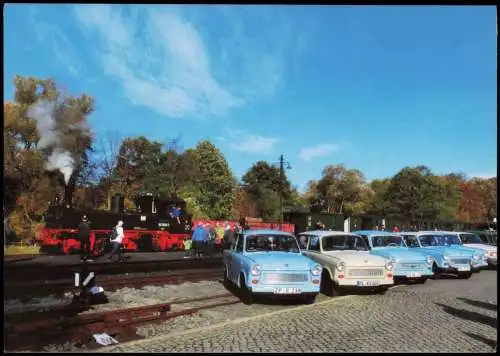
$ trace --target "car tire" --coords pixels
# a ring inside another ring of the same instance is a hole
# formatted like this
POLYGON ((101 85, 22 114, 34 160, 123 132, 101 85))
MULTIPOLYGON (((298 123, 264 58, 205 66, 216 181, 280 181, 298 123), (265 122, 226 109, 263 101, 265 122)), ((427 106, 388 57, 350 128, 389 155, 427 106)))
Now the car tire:
POLYGON ((230 282, 228 278, 227 267, 224 267, 224 271, 223 282, 224 287, 229 288, 230 286, 230 282))
POLYGON ((251 292, 247 287, 245 283, 245 280, 243 275, 241 275, 240 278, 240 290, 241 298, 242 302, 246 305, 251 305, 253 302, 253 297, 251 292))
POLYGON ((313 296, 307 296, 303 299, 305 299, 305 304, 314 304, 316 297, 316 295, 311 295, 313 296))
POLYGON ((440 272, 439 268, 435 262, 434 261, 432 268, 433 276, 430 278, 434 279, 438 279, 439 277, 440 272))
POLYGON ((472 272, 462 272, 464 273, 459 273, 458 275, 460 279, 468 279, 472 276, 472 272))
POLYGON ((324 294, 330 297, 334 297, 342 295, 342 292, 340 287, 332 280, 328 271, 324 271, 322 275, 321 285, 321 289, 324 294))

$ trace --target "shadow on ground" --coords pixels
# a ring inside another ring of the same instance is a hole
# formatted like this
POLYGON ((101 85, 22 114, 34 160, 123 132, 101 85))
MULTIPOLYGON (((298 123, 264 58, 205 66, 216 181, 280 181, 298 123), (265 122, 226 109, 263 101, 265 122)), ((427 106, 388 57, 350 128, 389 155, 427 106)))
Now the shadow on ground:
POLYGON ((492 311, 496 311, 497 309, 497 305, 492 303, 485 302, 473 300, 467 298, 457 297, 457 299, 462 301, 469 305, 474 306, 492 311))
POLYGON ((449 314, 463 319, 472 321, 476 322, 496 328, 498 327, 497 318, 491 317, 467 310, 461 309, 456 308, 439 303, 434 303, 444 309, 442 310, 449 314))
POLYGON ((495 340, 490 339, 486 338, 483 336, 462 331, 464 334, 476 340, 480 341, 489 346, 493 348, 496 348, 497 345, 497 341, 495 340))

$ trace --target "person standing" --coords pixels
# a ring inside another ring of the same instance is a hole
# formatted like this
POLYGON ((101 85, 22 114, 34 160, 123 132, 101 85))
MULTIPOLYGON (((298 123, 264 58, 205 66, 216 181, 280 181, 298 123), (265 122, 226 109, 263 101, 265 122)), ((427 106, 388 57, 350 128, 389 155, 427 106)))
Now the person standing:
POLYGON ((199 223, 193 232, 192 237, 192 243, 194 251, 194 257, 199 258, 201 257, 201 253, 204 234, 205 230, 202 223, 199 223))
POLYGON ((184 258, 189 258, 191 257, 192 245, 192 241, 189 237, 185 237, 184 242, 183 240, 184 246, 185 255, 184 258))
POLYGON ((118 255, 118 260, 122 262, 123 258, 121 248, 124 236, 123 223, 124 222, 120 220, 113 230, 111 240, 112 246, 112 250, 108 258, 111 262, 114 255, 118 255))
POLYGON ((400 230, 398 226, 396 224, 396 227, 395 225, 392 231, 392 232, 396 233, 400 232, 400 230))
POLYGON ((233 233, 231 229, 231 227, 227 221, 226 222, 224 227, 223 240, 223 249, 229 249, 231 246, 233 239, 233 233))
POLYGON ((90 256, 91 252, 90 229, 90 225, 86 215, 83 215, 80 223, 78 226, 80 242, 81 261, 87 261, 91 262, 90 256))

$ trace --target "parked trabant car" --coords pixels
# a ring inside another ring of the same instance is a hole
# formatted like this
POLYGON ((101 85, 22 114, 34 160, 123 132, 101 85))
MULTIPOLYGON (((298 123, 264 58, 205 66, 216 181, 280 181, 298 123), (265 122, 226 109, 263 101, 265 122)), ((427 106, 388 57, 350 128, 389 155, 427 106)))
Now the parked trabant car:
POLYGON ((471 253, 473 257, 472 272, 479 272, 481 268, 488 267, 487 257, 487 253, 483 250, 476 248, 463 245, 459 237, 453 233, 449 233, 445 231, 434 230, 436 231, 419 231, 423 232, 440 235, 438 239, 439 244, 443 246, 454 248, 458 249, 462 251, 467 251, 471 253))
POLYGON ((367 246, 359 235, 344 232, 316 230, 298 234, 298 238, 306 241, 306 248, 302 250, 303 254, 322 265, 323 271, 321 278, 321 291, 330 296, 335 296, 343 294, 351 289, 385 292, 394 282, 392 271, 394 266, 394 262, 377 255, 371 255, 367 246))
POLYGON ((322 270, 321 265, 302 255, 295 236, 289 233, 273 230, 246 230, 241 233, 237 233, 231 247, 223 252, 224 276, 224 282, 227 287, 231 284, 236 285, 239 289, 243 303, 251 304, 255 296, 264 295, 287 297, 302 297, 306 303, 312 304, 320 290, 320 281, 322 270))
POLYGON ((382 231, 376 231, 367 230, 363 231, 353 231, 353 233, 361 236, 364 240, 370 250, 370 254, 377 255, 394 261, 393 273, 394 277, 414 281, 420 283, 424 283, 429 277, 433 276, 432 267, 435 259, 429 254, 425 255, 414 250, 408 248, 404 240, 400 234, 382 231))
POLYGON ((461 278, 467 279, 471 277, 473 268, 474 270, 482 257, 481 255, 475 254, 468 250, 451 247, 447 245, 445 237, 441 233, 435 232, 403 232, 401 233, 408 247, 429 255, 434 257, 433 272, 436 276, 443 273, 449 273, 458 275, 461 278))
POLYGON ((489 266, 497 266, 497 247, 485 244, 477 234, 469 232, 467 232, 439 231, 444 234, 449 235, 456 237, 449 240, 453 247, 453 245, 476 249, 475 250, 479 253, 484 255, 483 263, 484 267, 489 266))

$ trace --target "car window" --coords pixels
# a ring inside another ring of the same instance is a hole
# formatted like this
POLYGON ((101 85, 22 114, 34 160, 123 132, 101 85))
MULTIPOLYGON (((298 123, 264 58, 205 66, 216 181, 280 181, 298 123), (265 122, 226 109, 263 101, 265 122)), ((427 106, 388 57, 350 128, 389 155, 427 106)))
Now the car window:
POLYGON ((367 246, 370 248, 371 248, 369 242, 368 236, 366 235, 359 235, 367 246))
POLYGON ((306 249, 308 244, 309 236, 308 236, 304 234, 300 234, 302 235, 298 235, 297 240, 298 243, 300 248, 302 249, 306 249))
POLYGON ((243 252, 244 236, 240 234, 239 233, 238 238, 236 244, 236 252, 243 252))
POLYGON ((351 250, 364 251, 368 249, 366 245, 361 237, 357 235, 333 235, 329 236, 324 236, 321 242, 323 251, 336 251, 351 250))
POLYGON ((310 235, 309 240, 308 250, 315 251, 319 251, 320 249, 320 243, 319 245, 320 240, 318 236, 311 236, 310 235))
POLYGON ((417 240, 417 237, 413 235, 403 235, 403 237, 408 247, 412 248, 416 248, 420 247, 417 240))
POLYGON ((463 243, 482 243, 482 241, 480 237, 476 234, 468 233, 460 234, 460 237, 463 243))

